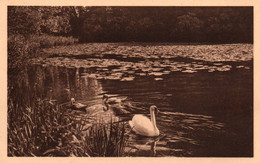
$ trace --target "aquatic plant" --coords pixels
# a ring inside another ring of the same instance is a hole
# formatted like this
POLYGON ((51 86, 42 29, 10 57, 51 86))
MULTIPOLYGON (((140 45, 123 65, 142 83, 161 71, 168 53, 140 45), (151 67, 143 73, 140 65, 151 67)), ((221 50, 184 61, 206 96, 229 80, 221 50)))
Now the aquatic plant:
POLYGON ((125 148, 127 144, 128 138, 126 134, 126 129, 125 122, 113 122, 111 119, 111 122, 107 124, 105 123, 98 123, 90 127, 85 140, 84 143, 87 147, 89 155, 94 156, 113 157, 124 156, 125 148))
POLYGON ((26 106, 22 106, 16 105, 9 97, 8 108, 8 156, 122 156, 124 153, 124 148, 127 142, 127 138, 125 134, 125 124, 122 122, 114 122, 111 120, 110 124, 102 123, 96 124, 90 127, 85 127, 91 125, 83 117, 79 119, 70 114, 64 105, 59 105, 55 104, 55 101, 46 99, 42 100, 38 99, 32 107, 26 106))
POLYGON ((71 122, 66 112, 63 112, 61 106, 55 105, 51 101, 45 100, 38 100, 33 107, 16 105, 12 102, 8 102, 8 156, 43 156, 46 151, 51 148, 57 148, 62 145, 62 140, 69 134, 70 130, 69 130, 73 122, 71 122))

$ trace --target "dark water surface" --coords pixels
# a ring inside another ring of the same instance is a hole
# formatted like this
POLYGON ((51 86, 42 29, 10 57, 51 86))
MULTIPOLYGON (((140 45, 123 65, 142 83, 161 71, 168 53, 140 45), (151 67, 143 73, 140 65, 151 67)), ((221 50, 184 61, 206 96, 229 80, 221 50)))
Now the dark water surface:
POLYGON ((28 66, 21 76, 21 80, 15 81, 15 87, 20 88, 20 98, 24 98, 30 100, 33 94, 44 97, 55 99, 60 103, 67 103, 73 97, 83 103, 91 105, 97 104, 101 104, 102 94, 106 93, 111 96, 120 97, 127 97, 127 102, 136 107, 129 113, 121 117, 125 120, 130 120, 134 114, 146 114, 149 118, 149 105, 155 105, 159 108, 160 112, 157 116, 157 126, 162 134, 157 138, 147 138, 136 135, 130 131, 129 146, 125 149, 129 156, 183 156, 187 157, 192 156, 206 156, 210 157, 219 156, 223 157, 228 156, 249 157, 253 156, 253 66, 252 61, 234 62, 223 62, 211 63, 182 58, 170 61, 161 60, 155 61, 132 60, 128 61, 125 58, 121 60, 114 57, 110 59, 114 64, 115 61, 128 63, 110 65, 103 67, 84 67, 60 65, 54 64, 64 60, 75 65, 79 62, 90 61, 90 58, 77 58, 69 59, 65 57, 54 57, 42 63, 38 63, 28 66), (146 68, 140 66, 145 64, 148 65, 146 68))

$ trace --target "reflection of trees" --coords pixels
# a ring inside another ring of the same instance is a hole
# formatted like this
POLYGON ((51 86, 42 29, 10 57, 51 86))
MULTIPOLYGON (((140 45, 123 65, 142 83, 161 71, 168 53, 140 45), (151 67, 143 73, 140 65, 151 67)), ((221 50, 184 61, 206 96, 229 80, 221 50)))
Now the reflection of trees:
POLYGON ((33 67, 24 70, 24 73, 19 73, 19 80, 13 81, 7 84, 14 86, 16 93, 15 98, 19 97, 28 102, 32 99, 40 98, 44 99, 45 98, 53 98, 57 99, 61 103, 69 101, 71 97, 75 97, 77 99, 91 100, 96 99, 99 94, 102 93, 102 87, 95 77, 95 76, 84 74, 84 77, 81 73, 78 68, 72 68, 56 67, 48 66, 50 67, 35 66, 31 66, 33 67))

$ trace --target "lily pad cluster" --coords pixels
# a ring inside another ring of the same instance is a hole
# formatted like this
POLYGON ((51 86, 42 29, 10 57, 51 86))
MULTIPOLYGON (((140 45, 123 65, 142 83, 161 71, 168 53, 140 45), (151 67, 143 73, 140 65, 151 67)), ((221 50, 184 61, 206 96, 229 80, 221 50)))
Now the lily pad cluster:
POLYGON ((66 46, 54 47, 56 48, 43 49, 44 54, 59 56, 68 56, 83 55, 97 57, 103 57, 106 55, 122 55, 122 58, 133 58, 156 59, 170 59, 178 57, 191 58, 191 59, 200 60, 211 62, 232 61, 250 61, 253 57, 253 44, 231 44, 209 45, 187 45, 165 44, 161 45, 145 44, 146 45, 140 44, 140 45, 128 43, 89 43, 87 44, 83 44, 66 46))
POLYGON ((240 68, 249 69, 251 68, 244 65, 238 65, 234 67, 228 63, 231 61, 247 61, 252 60, 252 45, 248 44, 215 45, 169 45, 147 46, 136 46, 138 45, 131 46, 122 44, 102 43, 94 44, 85 44, 60 47, 53 49, 44 49, 44 53, 52 53, 52 55, 56 57, 42 58, 36 58, 32 60, 34 64, 40 64, 44 66, 56 66, 70 68, 81 68, 88 69, 87 75, 92 74, 98 79, 127 81, 131 81, 138 77, 152 77, 157 81, 163 80, 165 76, 166 76, 173 72, 180 72, 189 74, 198 72, 199 71, 203 71, 211 73, 216 71, 221 72, 228 71, 233 68, 242 69, 240 68), (84 56, 77 59, 78 55, 84 56), (108 58, 110 54, 112 58, 108 58), (117 58, 113 58, 116 54, 117 58), (130 60, 134 58, 137 60, 130 60))

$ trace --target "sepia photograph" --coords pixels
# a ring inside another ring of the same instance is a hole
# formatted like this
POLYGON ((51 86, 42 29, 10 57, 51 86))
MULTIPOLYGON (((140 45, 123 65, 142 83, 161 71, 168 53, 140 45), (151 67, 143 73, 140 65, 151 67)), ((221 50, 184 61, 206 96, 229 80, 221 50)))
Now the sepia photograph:
POLYGON ((179 157, 196 158, 201 157, 234 158, 254 158, 254 46, 254 6, 248 6, 71 6, 22 6, 8 5, 7 10, 7 139, 7 157, 179 157))

